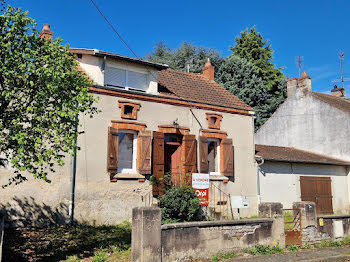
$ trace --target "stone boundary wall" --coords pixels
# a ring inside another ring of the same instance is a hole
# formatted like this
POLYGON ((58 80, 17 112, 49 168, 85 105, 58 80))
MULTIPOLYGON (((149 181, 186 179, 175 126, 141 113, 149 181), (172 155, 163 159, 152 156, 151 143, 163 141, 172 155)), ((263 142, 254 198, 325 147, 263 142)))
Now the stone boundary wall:
POLYGON ((341 215, 343 216, 335 215, 330 215, 326 216, 318 216, 317 219, 317 230, 323 234, 327 234, 331 239, 335 241, 343 239, 345 237, 350 237, 350 215, 341 215))
POLYGON ((214 255, 224 252, 233 252, 239 249, 252 247, 257 244, 268 245, 272 246, 277 244, 281 247, 285 247, 283 220, 283 216, 276 216, 273 218, 269 218, 233 221, 215 221, 195 222, 161 225, 161 212, 159 208, 153 207, 140 207, 133 209, 132 234, 132 261, 137 262, 177 261, 181 261, 187 258, 209 258, 214 255))
POLYGON ((272 245, 281 242, 280 236, 277 236, 273 219, 255 219, 253 220, 227 221, 201 222, 182 223, 165 225, 161 226, 162 257, 163 261, 176 261, 188 258, 209 258, 215 254, 222 253, 234 252, 240 249, 252 247, 257 244, 266 245, 272 245))

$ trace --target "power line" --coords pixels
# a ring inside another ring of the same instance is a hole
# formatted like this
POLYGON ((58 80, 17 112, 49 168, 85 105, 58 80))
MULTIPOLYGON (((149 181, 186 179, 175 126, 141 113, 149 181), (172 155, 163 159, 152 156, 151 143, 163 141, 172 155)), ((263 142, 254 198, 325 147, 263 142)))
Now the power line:
MULTIPOLYGON (((90 1, 103 18, 111 28, 113 31, 124 44, 137 59, 142 60, 143 60, 141 57, 136 54, 130 46, 123 38, 118 32, 117 30, 103 13, 97 5, 93 0, 90 0, 90 1)), ((144 66, 147 71, 152 75, 154 79, 157 79, 157 77, 149 70, 147 66, 144 66)))
POLYGON ((132 49, 129 45, 118 32, 115 28, 103 13, 96 4, 93 0, 90 0, 90 1, 94 6, 95 8, 100 14, 103 18, 108 24, 111 28, 116 34, 119 38, 126 46, 132 53, 135 57, 142 60, 132 49))

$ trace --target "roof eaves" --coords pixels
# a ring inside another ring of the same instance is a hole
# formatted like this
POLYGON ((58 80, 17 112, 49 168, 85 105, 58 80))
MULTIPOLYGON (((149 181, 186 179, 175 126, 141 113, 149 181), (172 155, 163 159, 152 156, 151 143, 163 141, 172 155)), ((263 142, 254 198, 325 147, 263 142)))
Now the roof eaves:
POLYGON ((331 165, 346 166, 350 166, 350 162, 340 162, 324 161, 326 162, 321 161, 303 160, 296 160, 278 159, 266 157, 263 157, 258 154, 256 155, 260 157, 261 157, 265 160, 270 161, 280 162, 297 163, 303 163, 316 164, 331 165))
POLYGON ((134 91, 122 89, 117 89, 104 86, 97 85, 93 85, 93 87, 106 90, 124 93, 136 94, 141 95, 152 97, 156 97, 166 99, 170 99, 180 101, 206 105, 224 108, 237 110, 246 111, 248 115, 252 115, 256 114, 252 111, 249 110, 236 107, 232 107, 221 105, 208 103, 185 99, 180 98, 171 96, 167 96, 151 94, 147 93, 134 91))

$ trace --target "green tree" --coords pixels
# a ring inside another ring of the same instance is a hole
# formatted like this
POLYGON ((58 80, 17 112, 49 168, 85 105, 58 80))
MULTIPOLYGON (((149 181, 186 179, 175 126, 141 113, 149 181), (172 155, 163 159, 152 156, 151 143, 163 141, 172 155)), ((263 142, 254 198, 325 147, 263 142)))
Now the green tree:
POLYGON ((197 47, 190 43, 184 42, 180 45, 180 47, 174 50, 172 49, 163 42, 158 42, 154 47, 153 52, 152 52, 146 56, 146 59, 155 62, 167 64, 169 65, 169 67, 175 70, 186 71, 189 69, 189 72, 194 73, 201 73, 204 66, 208 58, 209 58, 216 70, 216 75, 223 61, 223 59, 217 51, 213 49, 202 47, 197 47))
POLYGON ((285 78, 280 68, 276 68, 272 61, 273 57, 273 51, 270 44, 269 45, 268 40, 264 40, 261 34, 255 30, 255 27, 252 27, 249 32, 246 28, 240 35, 235 38, 235 45, 230 48, 233 53, 232 55, 244 58, 255 66, 256 66, 258 71, 258 75, 264 82, 265 87, 269 89, 274 91, 282 80, 285 78))
POLYGON ((40 39, 35 21, 27 16, 27 12, 8 6, 0 16, 0 149, 2 161, 10 164, 15 170, 15 176, 9 183, 17 183, 26 179, 22 172, 26 171, 36 178, 48 181, 48 172, 54 172, 57 165, 63 165, 65 156, 72 153, 76 145, 77 132, 76 127, 79 123, 76 116, 80 113, 92 115, 96 113, 97 109, 94 105, 95 99, 88 91, 91 81, 77 69, 77 62, 69 51, 69 47, 61 45, 62 40, 58 39, 51 43, 48 39, 44 40, 40 39))
MULTIPOLYGON (((259 109, 259 113, 257 110, 257 119, 255 127, 257 129, 271 116, 281 103, 283 103, 286 97, 286 86, 285 77, 281 69, 276 67, 273 62, 273 51, 268 41, 263 39, 262 35, 256 31, 255 27, 252 27, 249 31, 246 28, 240 35, 235 38, 235 44, 232 48, 231 46, 232 56, 236 56, 245 59, 256 67, 257 71, 257 77, 263 80, 264 88, 268 90, 268 94, 265 98, 264 106, 259 109)), ((261 100, 257 96, 256 100, 261 100)))
POLYGON ((239 98, 244 102, 254 108, 256 115, 256 119, 255 124, 256 128, 260 126, 264 121, 265 119, 265 113, 268 109, 267 101, 269 100, 269 94, 268 90, 264 87, 264 83, 261 78, 258 77, 258 71, 256 67, 251 63, 244 59, 234 56, 230 56, 226 58, 220 69, 220 73, 217 81, 225 87, 226 89, 239 98))

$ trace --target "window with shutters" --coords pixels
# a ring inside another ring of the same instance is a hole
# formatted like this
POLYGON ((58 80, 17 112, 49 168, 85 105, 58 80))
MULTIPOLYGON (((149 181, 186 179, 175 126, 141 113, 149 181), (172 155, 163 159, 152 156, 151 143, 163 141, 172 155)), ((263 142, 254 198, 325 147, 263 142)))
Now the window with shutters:
POLYGON ((122 88, 128 90, 143 91, 143 92, 147 91, 149 84, 148 73, 143 72, 139 72, 128 70, 110 65, 105 67, 104 76, 104 85, 109 87, 122 88))
POLYGON ((207 141, 208 147, 208 170, 210 175, 220 175, 220 156, 219 158, 220 152, 220 141, 217 139, 208 139, 208 143, 207 141))
POLYGON ((135 131, 125 130, 119 130, 118 135, 118 173, 136 173, 136 169, 137 139, 137 134, 135 131))

